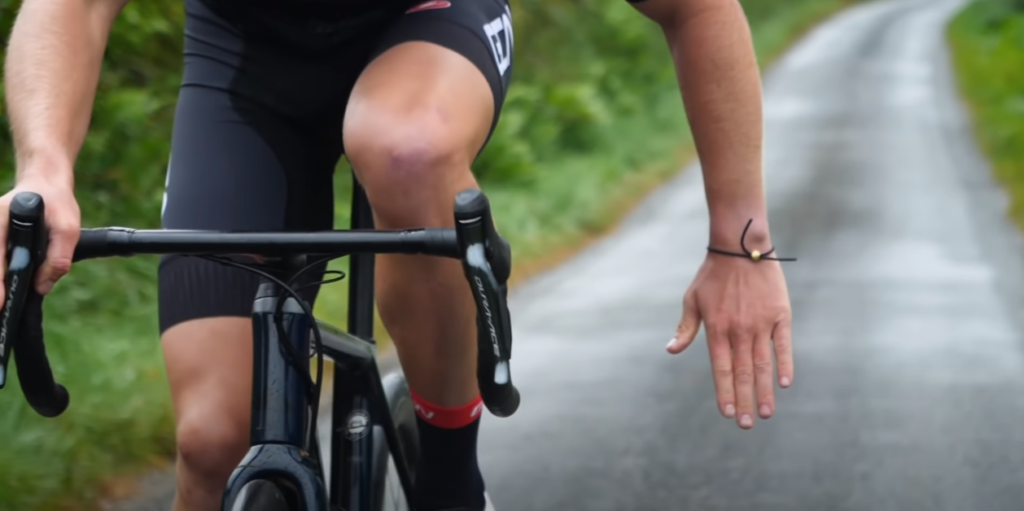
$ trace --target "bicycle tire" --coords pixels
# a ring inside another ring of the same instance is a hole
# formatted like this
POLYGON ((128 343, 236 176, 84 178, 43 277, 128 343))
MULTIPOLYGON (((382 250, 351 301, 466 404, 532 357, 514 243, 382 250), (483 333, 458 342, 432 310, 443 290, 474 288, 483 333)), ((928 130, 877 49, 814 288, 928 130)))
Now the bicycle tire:
POLYGON ((265 480, 256 480, 247 483, 241 492, 232 509, 227 511, 299 511, 290 505, 284 494, 275 483, 265 480))
MULTIPOLYGON (((395 428, 405 456, 405 464, 410 470, 411 479, 415 482, 415 467, 420 451, 415 409, 404 374, 397 371, 386 375, 382 380, 385 395, 395 428)), ((394 511, 409 510, 408 505, 404 498, 396 500, 395 496, 402 495, 402 489, 393 465, 388 462, 391 458, 383 428, 378 426, 374 430, 374 460, 375 466, 373 486, 376 497, 375 508, 379 511, 394 511), (392 492, 387 492, 389 485, 392 492)))

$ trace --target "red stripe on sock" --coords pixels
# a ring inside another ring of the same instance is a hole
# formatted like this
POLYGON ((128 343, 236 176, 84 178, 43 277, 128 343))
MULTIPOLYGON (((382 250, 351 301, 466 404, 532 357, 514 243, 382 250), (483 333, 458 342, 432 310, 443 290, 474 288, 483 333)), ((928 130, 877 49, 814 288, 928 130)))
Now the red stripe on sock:
POLYGON ((457 407, 442 407, 428 402, 410 389, 410 393, 418 416, 427 423, 440 428, 451 429, 458 429, 469 425, 480 417, 483 409, 482 397, 478 396, 468 403, 457 407))

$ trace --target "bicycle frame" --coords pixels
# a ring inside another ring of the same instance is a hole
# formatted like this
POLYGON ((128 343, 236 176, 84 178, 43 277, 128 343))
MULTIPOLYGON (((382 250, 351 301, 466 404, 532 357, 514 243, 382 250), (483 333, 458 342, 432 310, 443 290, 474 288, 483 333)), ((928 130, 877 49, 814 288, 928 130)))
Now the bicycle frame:
MULTIPOLYGON (((279 286, 269 281, 260 285, 253 307, 254 361, 250 450, 230 478, 224 495, 222 509, 234 509, 235 503, 248 483, 261 479, 275 482, 294 509, 327 510, 326 495, 313 458, 304 447, 310 441, 306 437, 309 417, 308 394, 305 378, 281 353, 281 337, 277 329, 276 314, 280 291, 279 286)), ((308 353, 310 321, 295 298, 287 297, 282 312, 282 328, 294 348, 305 348, 301 353, 308 353)))
MULTIPOLYGON (((309 353, 311 328, 321 329, 324 355, 335 362, 332 405, 329 499, 325 501, 324 479, 317 438, 307 438, 309 401, 304 378, 283 356, 274 316, 281 291, 280 286, 268 281, 261 284, 253 307, 254 361, 250 451, 230 478, 221 508, 229 511, 247 483, 260 479, 274 481, 282 490, 293 509, 328 509, 344 509, 348 511, 370 511, 374 509, 373 478, 374 470, 373 431, 376 424, 383 428, 405 495, 411 494, 411 467, 407 467, 383 390, 376 360, 373 298, 374 254, 354 254, 350 257, 349 334, 322 324, 312 324, 293 297, 285 298, 283 324, 295 353, 309 353)), ((351 229, 373 229, 372 213, 363 188, 354 182, 351 229)))
MULTIPOLYGON (((375 255, 370 252, 350 255, 349 287, 348 336, 340 337, 346 350, 336 350, 334 346, 324 348, 335 362, 331 415, 331 466, 329 488, 331 506, 354 511, 368 511, 372 507, 373 453, 373 425, 379 424, 383 427, 388 445, 394 458, 400 480, 407 496, 411 494, 411 467, 406 467, 395 427, 385 398, 377 365, 374 332, 374 277, 375 255), (358 429, 362 420, 366 421, 362 434, 352 431, 358 429), (372 403, 365 400, 368 395, 373 397, 372 403), (365 343, 365 347, 359 348, 359 342, 365 343)), ((351 229, 374 229, 371 207, 364 190, 353 175, 353 192, 351 210, 351 229)))
MULTIPOLYGON (((476 303, 478 328, 477 377, 483 403, 493 415, 506 418, 517 410, 521 397, 510 378, 511 329, 506 300, 511 254, 509 244, 495 232, 487 199, 479 190, 465 190, 454 197, 454 227, 375 231, 366 194, 354 179, 352 229, 343 231, 297 232, 248 232, 145 230, 117 227, 82 229, 73 260, 145 254, 183 254, 204 256, 262 254, 266 270, 286 279, 263 278, 253 303, 254 365, 250 450, 229 481, 222 505, 230 510, 247 483, 258 479, 276 482, 294 508, 321 510, 370 511, 375 503, 373 491, 375 446, 375 427, 380 425, 407 497, 411 492, 411 472, 397 431, 376 362, 373 334, 373 266, 376 253, 422 254, 460 259, 476 303), (350 335, 315 323, 305 304, 282 287, 310 256, 332 257, 351 256, 349 324, 350 335), (336 366, 332 408, 330 494, 326 492, 318 438, 310 423, 315 412, 307 371, 292 356, 309 353, 311 332, 320 334, 324 355, 333 359, 336 366)), ((24 191, 12 199, 8 224, 6 288, 7 297, 0 319, 0 390, 5 386, 7 360, 16 360, 21 389, 29 405, 43 417, 57 417, 67 409, 70 399, 66 388, 55 380, 45 351, 41 296, 23 282, 31 282, 45 255, 46 234, 42 196, 24 191)))

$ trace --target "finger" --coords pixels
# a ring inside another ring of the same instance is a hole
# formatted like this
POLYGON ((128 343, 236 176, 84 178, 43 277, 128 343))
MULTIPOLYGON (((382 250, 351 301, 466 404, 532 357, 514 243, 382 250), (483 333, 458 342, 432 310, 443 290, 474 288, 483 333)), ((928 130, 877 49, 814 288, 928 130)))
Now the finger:
POLYGON ((76 224, 64 223, 52 226, 49 240, 49 244, 44 262, 39 271, 36 282, 36 290, 41 294, 48 294, 58 280, 70 271, 74 252, 80 235, 80 230, 76 224))
POLYGON ((792 383, 794 376, 794 366, 791 339, 791 319, 787 317, 776 324, 772 336, 778 369, 779 385, 783 388, 788 388, 792 383))
POLYGON ((733 366, 737 413, 737 424, 744 429, 749 429, 753 427, 754 423, 754 372, 752 352, 753 348, 753 339, 745 334, 735 332, 729 335, 733 349, 733 366))
POLYGON ((759 333, 753 344, 753 354, 754 372, 757 395, 758 414, 763 420, 772 417, 775 407, 774 398, 774 386, 771 337, 768 332, 759 333))
POLYGON ((692 344, 699 330, 701 322, 701 318, 699 310, 696 304, 695 293, 689 290, 684 297, 682 317, 674 336, 670 341, 666 347, 667 351, 671 354, 679 354, 692 344))
POLYGON ((0 307, 3 307, 6 298, 5 279, 5 274, 7 267, 6 257, 7 239, 9 223, 9 200, 5 199, 0 200, 0 307))
POLYGON ((727 418, 734 418, 736 414, 734 384, 732 365, 732 349, 727 336, 722 332, 709 326, 707 330, 709 351, 720 414, 727 418))

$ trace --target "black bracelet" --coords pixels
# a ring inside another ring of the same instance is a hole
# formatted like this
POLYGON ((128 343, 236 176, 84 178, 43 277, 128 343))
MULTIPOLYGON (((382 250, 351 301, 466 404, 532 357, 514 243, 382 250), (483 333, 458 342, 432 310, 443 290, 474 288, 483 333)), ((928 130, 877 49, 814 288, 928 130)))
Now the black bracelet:
POLYGON ((747 250, 744 240, 749 228, 752 223, 753 219, 750 219, 746 225, 741 236, 740 242, 743 253, 730 252, 714 248, 710 246, 706 249, 710 252, 735 257, 749 258, 754 261, 764 260, 783 261, 796 261, 796 258, 789 258, 769 257, 767 256, 775 251, 774 247, 763 254, 756 250, 752 251, 747 250))

